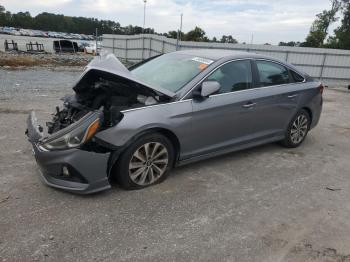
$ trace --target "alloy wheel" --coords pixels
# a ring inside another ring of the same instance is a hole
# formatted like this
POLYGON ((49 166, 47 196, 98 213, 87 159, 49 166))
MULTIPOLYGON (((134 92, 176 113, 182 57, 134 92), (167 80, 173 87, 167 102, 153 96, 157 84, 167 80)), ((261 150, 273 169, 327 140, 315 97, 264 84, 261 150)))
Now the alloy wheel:
POLYGON ((162 144, 158 142, 150 142, 143 145, 136 150, 132 156, 129 163, 129 175, 131 180, 136 184, 142 186, 146 186, 154 183, 162 177, 168 167, 169 157, 168 151, 166 147, 162 144))
POLYGON ((306 116, 302 114, 298 116, 293 123, 292 126, 290 134, 291 141, 295 144, 298 144, 303 141, 307 133, 308 127, 308 120, 306 116))

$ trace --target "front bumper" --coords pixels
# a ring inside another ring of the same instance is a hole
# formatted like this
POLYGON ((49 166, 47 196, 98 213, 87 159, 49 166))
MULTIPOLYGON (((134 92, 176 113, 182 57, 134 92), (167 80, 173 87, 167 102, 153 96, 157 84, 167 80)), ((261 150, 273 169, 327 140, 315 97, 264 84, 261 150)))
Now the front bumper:
POLYGON ((32 112, 27 119, 27 132, 28 140, 33 144, 33 152, 37 163, 40 169, 41 179, 47 185, 75 193, 86 194, 93 193, 111 188, 108 177, 108 161, 111 153, 98 153, 77 149, 73 149, 54 151, 44 151, 37 145, 42 137, 42 133, 38 127, 37 121, 34 112, 32 112), (69 175, 62 170, 68 170, 69 175))

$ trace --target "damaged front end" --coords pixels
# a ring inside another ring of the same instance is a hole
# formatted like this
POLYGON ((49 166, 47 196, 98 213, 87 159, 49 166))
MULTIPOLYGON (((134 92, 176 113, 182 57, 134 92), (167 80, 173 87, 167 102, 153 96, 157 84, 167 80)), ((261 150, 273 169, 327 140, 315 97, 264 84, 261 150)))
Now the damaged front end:
POLYGON ((85 194, 96 192, 110 188, 109 180, 107 176, 108 162, 110 156, 110 152, 100 153, 84 150, 81 147, 97 132, 100 121, 100 112, 91 112, 72 125, 50 136, 45 136, 38 123, 34 112, 32 112, 27 119, 27 132, 28 140, 33 144, 33 150, 41 175, 41 180, 46 184, 53 187, 66 190, 71 192, 85 194))
POLYGON ((108 128, 117 124, 123 117, 121 111, 129 109, 170 102, 176 94, 168 90, 157 87, 152 87, 133 76, 131 72, 111 53, 103 57, 96 57, 86 68, 80 79, 73 88, 76 93, 72 96, 67 96, 63 98, 63 109, 57 107, 52 121, 47 123, 48 130, 48 134, 52 134, 62 129, 67 127, 77 121, 89 112, 102 109, 104 120, 101 128, 108 128))
POLYGON ((42 178, 45 183, 51 186, 79 193, 91 193, 109 188, 108 174, 110 169, 110 157, 116 149, 108 145, 99 143, 94 137, 96 133, 117 125, 123 118, 122 111, 135 108, 170 102, 174 94, 150 87, 133 77, 131 73, 112 55, 103 58, 98 57, 88 65, 77 84, 73 87, 74 95, 64 97, 62 108, 56 107, 52 120, 46 123, 47 129, 42 128, 37 122, 34 111, 29 116, 27 122, 27 132, 28 139, 33 145, 33 150, 42 174, 42 178))

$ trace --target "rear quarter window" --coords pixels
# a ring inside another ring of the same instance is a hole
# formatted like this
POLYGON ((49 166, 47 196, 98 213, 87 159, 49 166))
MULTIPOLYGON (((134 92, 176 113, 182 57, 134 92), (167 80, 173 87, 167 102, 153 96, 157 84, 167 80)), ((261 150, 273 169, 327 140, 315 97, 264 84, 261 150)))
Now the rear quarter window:
POLYGON ((292 70, 290 70, 290 73, 295 83, 296 82, 304 82, 305 78, 299 74, 292 70))

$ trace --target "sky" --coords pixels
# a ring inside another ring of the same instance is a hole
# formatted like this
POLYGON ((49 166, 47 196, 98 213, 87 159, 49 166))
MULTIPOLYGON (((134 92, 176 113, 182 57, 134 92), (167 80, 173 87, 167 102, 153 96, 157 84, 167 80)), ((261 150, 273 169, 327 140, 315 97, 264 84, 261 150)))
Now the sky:
MULTIPOLYGON (((253 44, 262 44, 266 43, 277 44, 281 41, 304 41, 316 14, 330 7, 330 0, 324 0, 229 0, 147 0, 146 7, 146 27, 150 27, 161 33, 180 28, 180 14, 183 13, 183 31, 187 32, 197 26, 201 27, 211 39, 215 35, 218 39, 223 35, 231 35, 240 42, 250 43, 253 38, 253 44)), ((28 11, 34 16, 42 12, 48 12, 73 16, 95 17, 101 19, 114 20, 124 26, 131 24, 143 26, 143 0, 0 0, 0 4, 11 12, 28 11)))

